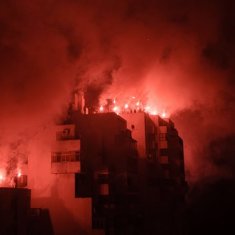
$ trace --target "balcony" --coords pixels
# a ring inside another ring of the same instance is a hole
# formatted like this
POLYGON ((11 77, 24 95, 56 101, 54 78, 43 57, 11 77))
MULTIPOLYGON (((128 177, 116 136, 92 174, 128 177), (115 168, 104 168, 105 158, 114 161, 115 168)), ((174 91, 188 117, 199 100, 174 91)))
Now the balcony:
POLYGON ((52 152, 52 153, 51 172, 54 174, 66 174, 80 172, 80 152, 78 151, 65 151, 63 152, 52 152))
POLYGON ((80 172, 80 162, 55 162, 51 164, 51 172, 54 174, 69 174, 73 173, 80 172))

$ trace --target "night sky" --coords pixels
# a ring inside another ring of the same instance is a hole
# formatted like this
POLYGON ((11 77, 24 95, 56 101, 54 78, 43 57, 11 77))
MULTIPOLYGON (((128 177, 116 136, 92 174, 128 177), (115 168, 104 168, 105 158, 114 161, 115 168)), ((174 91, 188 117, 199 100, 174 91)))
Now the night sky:
MULTIPOLYGON (((0 131, 0 157, 3 168, 14 154, 30 154, 35 151, 32 142, 36 137, 38 142, 46 136, 41 133, 54 122, 55 118, 65 112, 72 89, 94 87, 97 98, 112 96, 120 100, 129 95, 138 95, 138 98, 167 111, 171 116, 184 141, 187 180, 192 184, 200 182, 215 181, 224 178, 235 178, 235 127, 234 122, 235 102, 235 58, 235 7, 234 1, 224 0, 171 0, 129 0, 125 1, 103 0, 21 0, 0 1, 0 131)), ((49 143, 43 139, 42 144, 49 143)))

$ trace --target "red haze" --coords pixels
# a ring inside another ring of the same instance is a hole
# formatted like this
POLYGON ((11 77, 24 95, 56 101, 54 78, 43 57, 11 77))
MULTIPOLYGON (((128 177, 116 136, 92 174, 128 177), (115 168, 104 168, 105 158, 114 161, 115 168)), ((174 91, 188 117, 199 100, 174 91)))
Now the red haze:
MULTIPOLYGON (((139 99, 148 101, 170 112, 185 142, 186 156, 186 165, 190 179, 197 179, 202 176, 213 175, 218 175, 222 166, 214 163, 208 149, 209 144, 218 138, 222 138, 235 133, 232 123, 234 114, 234 30, 234 1, 186 1, 182 0, 170 1, 144 1, 140 0, 118 1, 111 0, 97 1, 53 0, 19 1, 10 0, 0 3, 0 103, 1 107, 0 128, 2 133, 1 140, 1 159, 7 161, 12 144, 19 143, 18 148, 27 142, 52 123, 55 117, 65 111, 72 88, 96 87, 97 97, 116 97, 118 101, 127 96, 138 95, 139 99)), ((30 154, 32 146, 27 143, 27 150, 30 154)))

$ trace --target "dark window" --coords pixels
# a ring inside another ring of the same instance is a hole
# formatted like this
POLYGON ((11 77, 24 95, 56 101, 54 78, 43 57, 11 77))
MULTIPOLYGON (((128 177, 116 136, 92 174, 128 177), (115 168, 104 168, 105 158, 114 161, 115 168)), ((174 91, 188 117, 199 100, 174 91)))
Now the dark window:
POLYGON ((98 175, 97 179, 98 183, 105 184, 103 183, 108 183, 109 175, 107 174, 98 174, 98 175))
POLYGON ((168 149, 160 149, 160 156, 168 156, 168 149))
POLYGON ((80 198, 91 197, 93 194, 93 179, 91 174, 80 173, 76 173, 75 176, 75 197, 82 197, 80 198))
POLYGON ((95 229, 104 229, 105 227, 105 219, 106 218, 102 217, 93 216, 92 221, 92 228, 95 229))
POLYGON ((65 128, 63 131, 63 135, 66 136, 68 136, 70 133, 70 129, 69 128, 65 128))
POLYGON ((167 126, 168 123, 164 120, 161 118, 159 118, 159 126, 167 126))
POLYGON ((66 160, 66 152, 64 155, 62 152, 61 157, 61 162, 65 162, 66 160))
POLYGON ((75 151, 73 156, 75 156, 75 161, 80 161, 80 151, 75 151))
POLYGON ((76 161, 76 155, 74 154, 70 155, 72 156, 67 156, 67 161, 76 161))
POLYGON ((70 134, 70 129, 68 128, 66 128, 62 131, 60 131, 56 132, 56 138, 57 140, 61 140, 72 139, 71 132, 70 134))
POLYGON ((156 148, 156 144, 155 141, 152 141, 151 144, 151 149, 155 149, 156 148))
POLYGON ((59 152, 52 152, 52 162, 60 162, 61 160, 61 153, 59 152))
POLYGON ((68 162, 79 161, 80 159, 80 151, 67 151, 65 152, 52 152, 52 162, 68 162))
POLYGON ((147 156, 147 157, 149 160, 153 159, 153 154, 151 153, 150 152, 147 156))

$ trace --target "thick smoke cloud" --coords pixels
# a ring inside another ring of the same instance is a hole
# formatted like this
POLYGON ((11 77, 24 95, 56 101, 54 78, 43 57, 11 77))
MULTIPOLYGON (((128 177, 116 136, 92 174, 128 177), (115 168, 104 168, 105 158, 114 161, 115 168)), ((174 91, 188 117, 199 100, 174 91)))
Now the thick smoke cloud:
MULTIPOLYGON (((54 118, 65 111, 72 89, 77 88, 89 91, 95 90, 94 99, 114 97, 121 101, 125 97, 138 94, 139 98, 151 105, 157 104, 157 108, 166 110, 171 114, 185 142, 186 158, 186 164, 189 179, 193 180, 208 175, 217 175, 221 168, 225 169, 226 161, 223 166, 214 161, 213 144, 222 141, 221 149, 226 149, 226 138, 234 135, 235 129, 232 123, 234 114, 234 21, 234 1, 187 1, 183 0, 167 1, 144 1, 140 0, 118 1, 53 0, 19 1, 10 0, 0 2, 0 103, 1 107, 0 128, 2 133, 1 146, 8 146, 6 150, 2 150, 4 158, 10 154, 12 144, 26 141, 35 136, 42 128, 53 123, 54 118)), ((216 150, 222 159, 225 153, 221 150, 216 150)), ((232 137, 228 143, 233 144, 232 137)))

